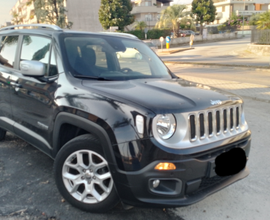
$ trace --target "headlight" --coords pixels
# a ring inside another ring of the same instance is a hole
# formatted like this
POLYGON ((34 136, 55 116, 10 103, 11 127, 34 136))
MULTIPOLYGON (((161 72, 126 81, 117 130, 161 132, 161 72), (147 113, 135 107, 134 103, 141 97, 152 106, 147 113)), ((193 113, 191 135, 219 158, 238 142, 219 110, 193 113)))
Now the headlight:
POLYGON ((176 121, 173 115, 171 114, 167 114, 163 115, 156 116, 158 117, 156 121, 156 129, 159 136, 164 140, 169 139, 174 134, 176 127, 176 121))

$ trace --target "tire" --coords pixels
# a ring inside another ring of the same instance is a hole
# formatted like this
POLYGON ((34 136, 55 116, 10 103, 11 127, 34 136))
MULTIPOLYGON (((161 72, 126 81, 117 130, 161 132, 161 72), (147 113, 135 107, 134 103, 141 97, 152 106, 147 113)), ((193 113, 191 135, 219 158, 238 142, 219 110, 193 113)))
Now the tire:
POLYGON ((109 170, 108 163, 103 156, 102 149, 97 138, 89 134, 79 136, 66 143, 57 154, 54 164, 54 175, 57 187, 64 198, 72 205, 84 211, 95 212, 103 212, 108 211, 113 208, 118 204, 119 200, 117 193, 114 187, 113 179, 109 170))
POLYGON ((4 130, 0 128, 0 141, 4 140, 4 139, 6 135, 6 130, 4 130))

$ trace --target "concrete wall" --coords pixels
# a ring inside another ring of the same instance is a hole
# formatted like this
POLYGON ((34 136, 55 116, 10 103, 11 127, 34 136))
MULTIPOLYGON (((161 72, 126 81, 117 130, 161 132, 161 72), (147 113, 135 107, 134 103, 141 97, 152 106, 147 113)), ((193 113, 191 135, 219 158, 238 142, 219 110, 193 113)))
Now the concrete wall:
POLYGON ((258 55, 269 56, 270 56, 270 45, 261 45, 249 44, 247 48, 247 50, 258 55))
MULTIPOLYGON (((196 35, 194 39, 194 42, 210 41, 214 41, 230 39, 236 38, 239 36, 235 33, 225 33, 223 34, 209 34, 208 33, 207 38, 204 39, 203 40, 201 35, 196 35)), ((189 45, 190 39, 190 37, 182 37, 178 38, 172 38, 170 45, 177 45, 184 44, 189 45)), ((161 45, 161 41, 160 43, 159 39, 156 39, 152 40, 153 43, 160 47, 161 45)), ((165 48, 166 44, 165 39, 163 42, 163 48, 165 48)))
POLYGON ((67 0, 66 5, 67 3, 67 8, 68 12, 67 13, 68 21, 74 22, 73 23, 72 30, 87 31, 96 32, 103 31, 103 29, 99 21, 99 19, 98 12, 101 4, 101 0, 67 0))

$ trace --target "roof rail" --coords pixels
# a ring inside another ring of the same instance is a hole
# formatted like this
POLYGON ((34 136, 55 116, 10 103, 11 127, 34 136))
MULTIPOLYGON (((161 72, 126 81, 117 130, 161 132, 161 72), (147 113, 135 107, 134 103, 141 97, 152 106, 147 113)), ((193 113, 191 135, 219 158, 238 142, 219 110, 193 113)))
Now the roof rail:
POLYGON ((126 36, 126 37, 138 39, 138 37, 132 34, 125 33, 115 32, 102 32, 100 33, 115 35, 122 36, 126 36))
POLYGON ((21 27, 35 27, 47 29, 60 30, 62 30, 59 26, 46 24, 23 24, 19 25, 14 25, 5 27, 0 29, 0 31, 7 30, 9 30, 21 27))

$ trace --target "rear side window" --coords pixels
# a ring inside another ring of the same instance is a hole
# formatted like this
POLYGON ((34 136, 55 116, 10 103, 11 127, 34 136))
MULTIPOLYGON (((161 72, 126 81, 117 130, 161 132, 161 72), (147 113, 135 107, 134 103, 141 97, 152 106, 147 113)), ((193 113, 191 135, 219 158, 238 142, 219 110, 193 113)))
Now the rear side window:
POLYGON ((7 36, 3 39, 2 37, 2 46, 0 56, 0 63, 5 66, 12 68, 14 67, 15 57, 17 49, 19 36, 7 36))

